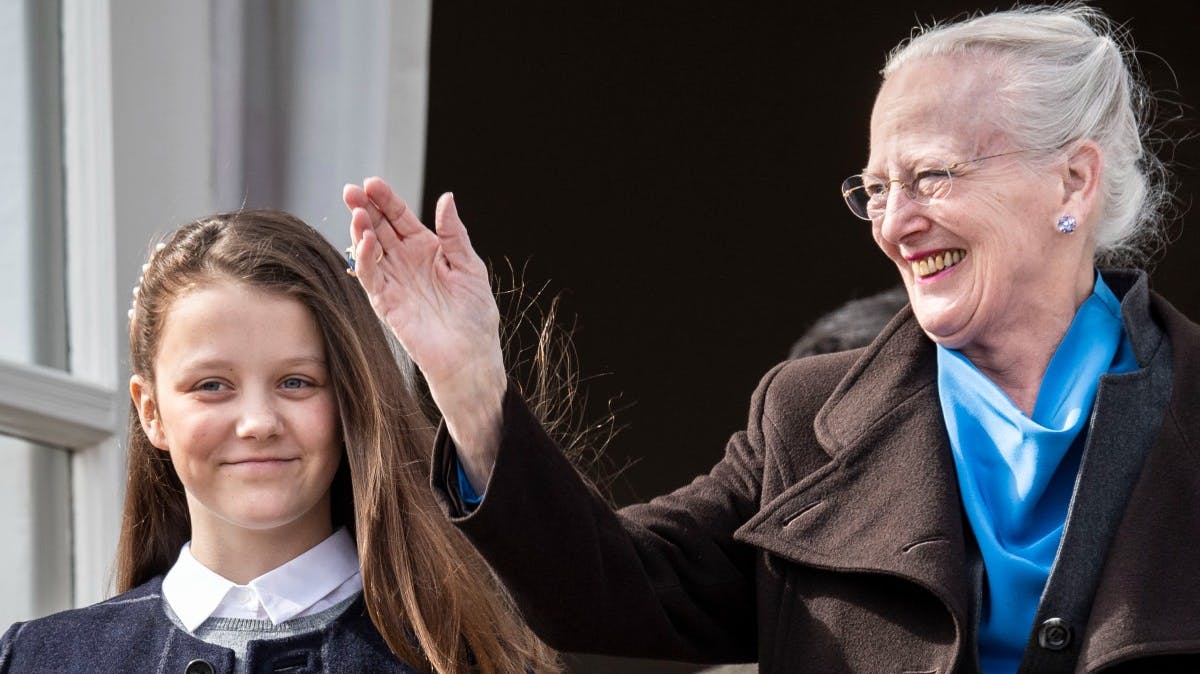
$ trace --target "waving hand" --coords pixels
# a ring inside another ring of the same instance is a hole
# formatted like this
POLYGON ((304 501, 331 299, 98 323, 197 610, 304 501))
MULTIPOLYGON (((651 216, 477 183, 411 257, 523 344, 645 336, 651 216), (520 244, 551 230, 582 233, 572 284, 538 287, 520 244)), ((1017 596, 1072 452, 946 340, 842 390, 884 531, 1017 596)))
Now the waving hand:
POLYGON ((472 248, 466 228, 459 217, 452 194, 446 193, 437 202, 434 232, 421 223, 400 197, 380 178, 369 178, 360 186, 346 185, 342 198, 351 212, 351 231, 358 278, 378 316, 387 324, 426 378, 433 398, 443 415, 472 485, 482 494, 497 450, 506 380, 498 332, 499 314, 489 283, 486 265, 472 248))

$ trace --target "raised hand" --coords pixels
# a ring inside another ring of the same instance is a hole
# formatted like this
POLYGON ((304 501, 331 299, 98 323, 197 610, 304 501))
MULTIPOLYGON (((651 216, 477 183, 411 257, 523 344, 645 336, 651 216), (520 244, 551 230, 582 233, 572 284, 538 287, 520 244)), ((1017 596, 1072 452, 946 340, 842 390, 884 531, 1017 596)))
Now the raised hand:
POLYGON ((499 338, 499 313, 489 283, 486 265, 473 250, 466 229, 456 211, 453 195, 446 193, 438 200, 435 216, 436 233, 423 225, 400 197, 380 178, 369 178, 360 186, 346 185, 342 198, 351 212, 351 234, 356 262, 356 274, 378 316, 387 324, 426 378, 431 394, 443 415, 473 488, 483 493, 499 441, 502 400, 507 383, 499 338))

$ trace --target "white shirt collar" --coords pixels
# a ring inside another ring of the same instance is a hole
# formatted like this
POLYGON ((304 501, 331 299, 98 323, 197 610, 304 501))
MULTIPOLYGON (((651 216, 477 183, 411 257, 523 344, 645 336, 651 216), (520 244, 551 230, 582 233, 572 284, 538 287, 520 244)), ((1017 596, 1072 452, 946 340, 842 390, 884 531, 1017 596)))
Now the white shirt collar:
POLYGON ((162 586, 164 599, 188 631, 192 632, 210 617, 268 619, 275 624, 323 610, 361 591, 361 579, 356 547, 349 533, 343 527, 311 549, 279 567, 240 586, 214 572, 198 562, 190 552, 190 542, 184 545, 178 559, 165 576, 162 586))

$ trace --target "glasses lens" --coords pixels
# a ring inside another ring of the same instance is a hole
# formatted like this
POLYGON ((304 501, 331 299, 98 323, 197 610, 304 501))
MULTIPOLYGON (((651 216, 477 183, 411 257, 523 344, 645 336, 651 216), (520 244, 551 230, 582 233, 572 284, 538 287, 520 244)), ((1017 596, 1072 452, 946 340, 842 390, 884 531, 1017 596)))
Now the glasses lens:
POLYGON ((870 220, 867 209, 870 198, 864 185, 863 180, 863 176, 857 175, 846 179, 842 184, 841 191, 847 205, 854 215, 861 219, 870 220))
POLYGON ((945 198, 949 194, 952 180, 951 173, 948 169, 922 171, 915 176, 908 190, 908 196, 914 201, 923 205, 928 205, 932 200, 945 198))

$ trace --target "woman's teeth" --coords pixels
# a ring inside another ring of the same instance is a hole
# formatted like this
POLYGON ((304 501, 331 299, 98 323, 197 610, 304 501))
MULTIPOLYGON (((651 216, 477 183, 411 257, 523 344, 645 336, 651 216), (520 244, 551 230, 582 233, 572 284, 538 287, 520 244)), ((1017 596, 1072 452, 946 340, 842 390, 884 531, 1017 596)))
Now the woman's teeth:
POLYGON ((939 253, 920 260, 911 262, 911 268, 914 275, 923 277, 934 274, 946 268, 951 267, 959 263, 966 255, 966 251, 961 249, 955 249, 939 253))

